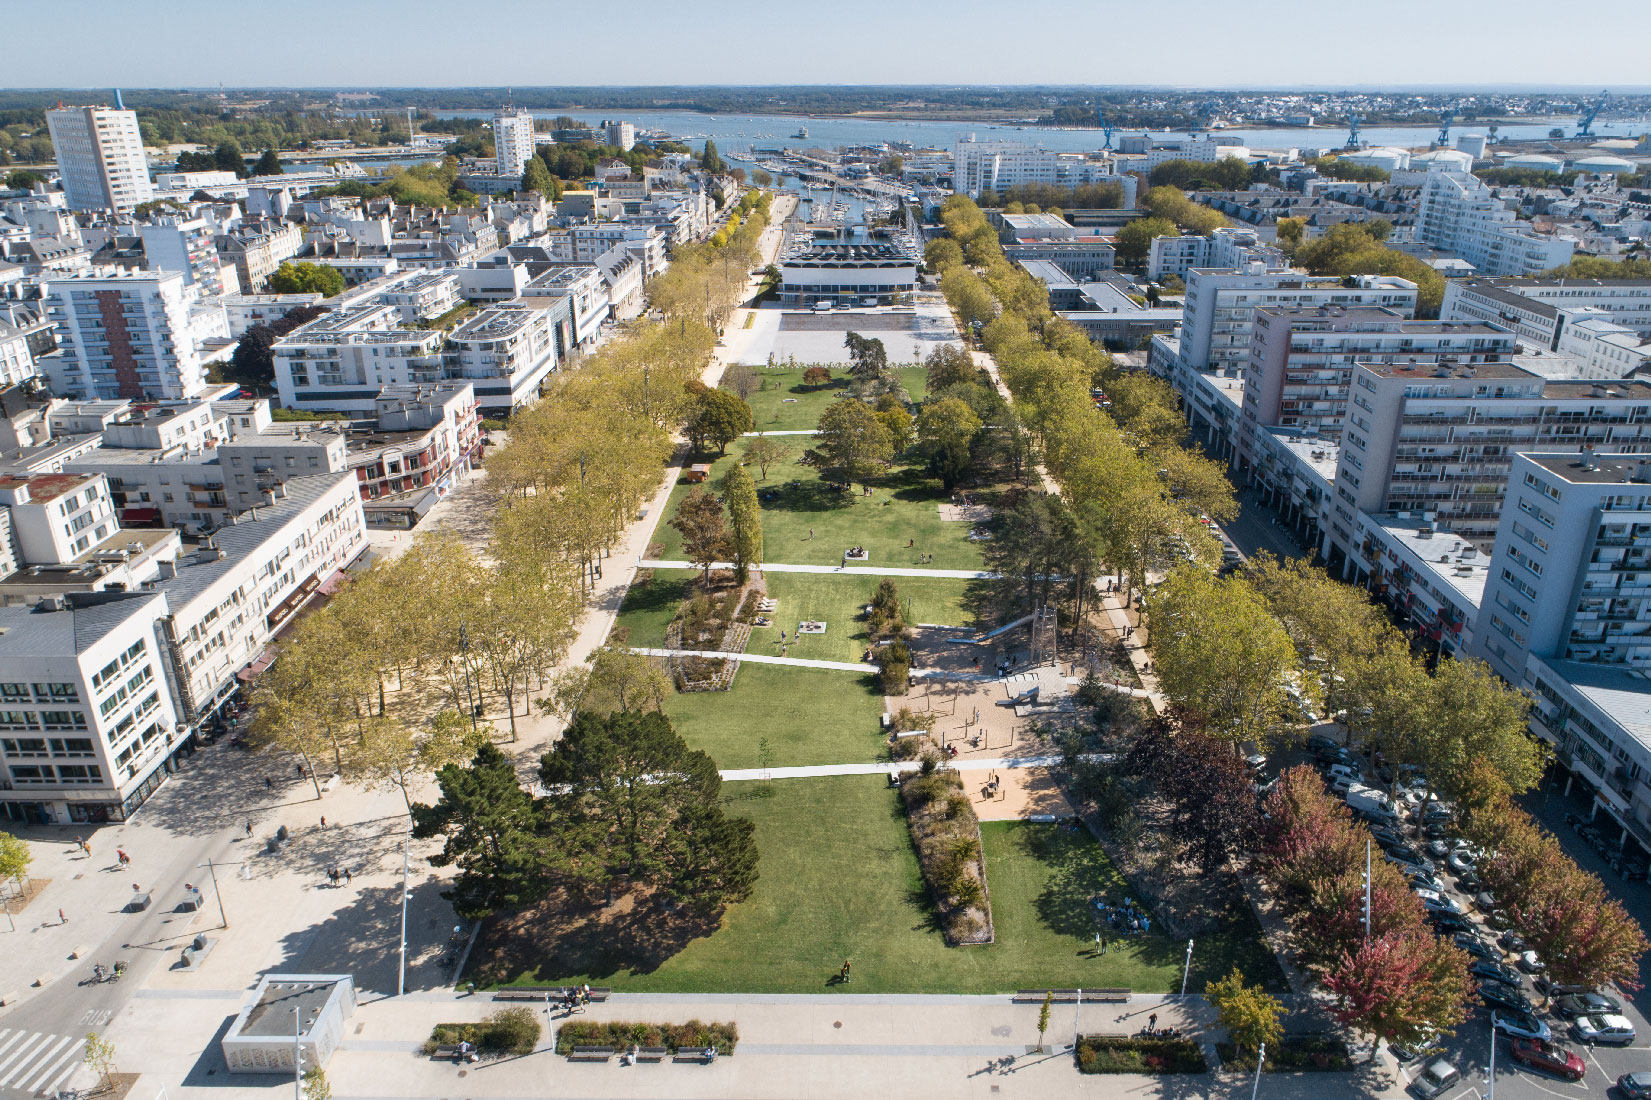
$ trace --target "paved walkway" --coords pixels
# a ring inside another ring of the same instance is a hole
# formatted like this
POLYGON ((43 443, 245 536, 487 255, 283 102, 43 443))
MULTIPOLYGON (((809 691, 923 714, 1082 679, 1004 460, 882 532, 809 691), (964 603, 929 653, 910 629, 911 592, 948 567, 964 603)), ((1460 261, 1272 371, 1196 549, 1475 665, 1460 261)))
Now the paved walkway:
POLYGON ((764 436, 811 436, 818 433, 813 429, 804 429, 802 430, 782 430, 754 431, 743 433, 745 437, 764 436))
MULTIPOLYGON (((921 761, 904 761, 803 766, 762 769, 729 769, 718 772, 724 781, 803 778, 855 775, 892 775, 918 771, 921 766, 921 761)), ((1063 760, 1058 754, 1012 758, 955 759, 947 761, 945 766, 960 771, 984 771, 1036 767, 1053 767, 1063 760)))
MULTIPOLYGON (((1000 579, 999 574, 989 571, 916 568, 910 567, 825 566, 765 562, 759 567, 761 572, 775 572, 912 577, 934 577, 950 579, 1000 579)), ((700 564, 679 560, 646 559, 639 562, 640 568, 698 570, 702 568, 700 564)), ((733 562, 712 562, 711 569, 731 569, 735 567, 733 562)))
POLYGON ((642 647, 631 647, 630 652, 646 656, 659 657, 678 656, 729 659, 757 664, 784 665, 816 669, 847 671, 863 673, 876 671, 876 667, 868 664, 783 657, 751 653, 642 647))

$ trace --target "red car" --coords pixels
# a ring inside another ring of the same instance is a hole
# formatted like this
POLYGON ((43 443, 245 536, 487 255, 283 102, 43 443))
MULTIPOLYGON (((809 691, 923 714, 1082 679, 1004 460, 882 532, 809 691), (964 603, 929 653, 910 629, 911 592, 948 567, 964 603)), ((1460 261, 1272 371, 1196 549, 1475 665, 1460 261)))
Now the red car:
POLYGON ((1520 1038, 1511 1041, 1511 1054, 1515 1060, 1531 1068, 1572 1081, 1580 1081, 1586 1074, 1586 1064, 1577 1054, 1550 1041, 1520 1038))

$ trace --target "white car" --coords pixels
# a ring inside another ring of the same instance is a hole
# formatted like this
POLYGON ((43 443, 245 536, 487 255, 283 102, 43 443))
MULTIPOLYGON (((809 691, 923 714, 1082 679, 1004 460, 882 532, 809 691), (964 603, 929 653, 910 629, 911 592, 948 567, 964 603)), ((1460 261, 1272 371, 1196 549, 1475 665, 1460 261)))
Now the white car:
POLYGON ((1329 768, 1326 774, 1331 781, 1345 779, 1350 782, 1359 782, 1360 774, 1356 768, 1343 764, 1337 764, 1329 768))
POLYGON ((1527 973, 1534 974, 1538 973, 1545 969, 1545 964, 1541 961, 1537 952, 1533 950, 1528 950, 1519 953, 1515 961, 1516 966, 1527 973))
POLYGON ((1433 890, 1418 888, 1414 892, 1424 908, 1430 912, 1460 914, 1462 910, 1459 904, 1453 898, 1433 890))
POLYGON ((1551 1039, 1551 1029, 1546 1022, 1529 1013, 1500 1008, 1492 1012, 1492 1025, 1495 1030, 1516 1038, 1547 1040, 1551 1039))
POLYGON ((1432 1100, 1454 1087, 1462 1081, 1462 1075, 1454 1065, 1442 1058, 1429 1064, 1412 1082, 1411 1087, 1415 1094, 1425 1100, 1432 1100))
POLYGON ((1447 863, 1450 869, 1457 874, 1464 874, 1475 870, 1475 859, 1473 853, 1469 851, 1456 851, 1449 856, 1447 863))
POLYGON ((1636 1035, 1633 1025, 1625 1016, 1614 1014, 1581 1016, 1573 1022, 1573 1032, 1580 1041, 1593 1045, 1600 1043, 1626 1045, 1633 1043, 1636 1035))

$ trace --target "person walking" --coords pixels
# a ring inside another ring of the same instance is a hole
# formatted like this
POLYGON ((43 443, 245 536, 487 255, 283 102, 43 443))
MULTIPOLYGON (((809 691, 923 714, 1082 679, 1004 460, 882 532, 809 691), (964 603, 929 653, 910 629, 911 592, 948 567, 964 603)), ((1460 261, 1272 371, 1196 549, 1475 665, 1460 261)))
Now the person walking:
POLYGON ((247 819, 244 827, 245 831, 245 835, 247 838, 251 838, 253 834, 253 825, 251 820, 247 819))
POLYGON ((343 871, 346 883, 349 884, 352 880, 352 875, 350 869, 346 867, 343 871))
POLYGON ((336 887, 338 883, 338 871, 334 868, 329 868, 327 872, 331 885, 336 887))
POLYGON ((63 909, 59 907, 58 912, 59 920, 60 924, 67 924, 67 919, 63 909))
POLYGON ((266 789, 273 789, 273 781, 271 777, 265 775, 264 780, 266 785, 266 789))
POLYGON ((327 821, 325 815, 320 815, 320 827, 324 830, 327 826, 327 821))
POLYGON ((1155 1012, 1149 1015, 1148 1026, 1148 1030, 1152 1031, 1156 1030, 1156 1023, 1159 1016, 1155 1012))
POLYGON ((117 849, 117 860, 122 868, 129 866, 131 859, 122 849, 117 849))
POLYGON ((851 964, 849 960, 845 960, 841 968, 840 974, 840 978, 843 983, 847 983, 851 981, 850 970, 851 972, 851 964))

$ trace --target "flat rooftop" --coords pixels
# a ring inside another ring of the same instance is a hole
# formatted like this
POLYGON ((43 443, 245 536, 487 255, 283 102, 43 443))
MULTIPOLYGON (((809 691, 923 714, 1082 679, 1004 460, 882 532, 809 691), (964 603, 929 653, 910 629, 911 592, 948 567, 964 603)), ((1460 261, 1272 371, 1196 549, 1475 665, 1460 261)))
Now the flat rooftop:
POLYGON ((0 476, 0 490, 13 490, 26 486, 29 492, 30 502, 40 504, 52 501, 91 482, 94 475, 79 473, 47 473, 28 475, 10 475, 0 476))
POLYGON ((1425 566, 1430 578, 1452 592, 1462 601, 1476 608, 1480 606, 1489 574, 1490 554, 1446 528, 1413 514, 1407 518, 1396 513, 1367 514, 1368 518, 1376 523, 1392 542, 1404 547, 1425 566))
POLYGON ((1618 665, 1606 665, 1580 661, 1539 658, 1533 655, 1532 660, 1539 660, 1571 684, 1573 690, 1608 717, 1643 746, 1651 748, 1651 681, 1644 672, 1618 665))
POLYGON ((1593 455, 1589 461, 1585 461, 1586 456, 1579 453, 1540 453, 1522 452, 1524 457, 1556 477, 1575 484, 1610 484, 1651 483, 1651 455, 1627 454, 1593 455))
POLYGON ((331 997, 337 981, 294 980, 268 983, 259 999, 249 1012, 239 1034, 245 1036, 278 1036, 290 1038, 294 1033, 293 1013, 296 1008, 307 1032, 331 997))
POLYGON ((1324 439, 1318 436, 1274 427, 1264 429, 1273 439, 1277 446, 1287 449, 1297 460, 1300 465, 1310 469, 1327 487, 1334 481, 1339 459, 1340 445, 1338 441, 1324 439))
POLYGON ((1417 380, 1438 379, 1442 381, 1453 379, 1519 379, 1530 380, 1536 377, 1531 371, 1506 361, 1494 361, 1468 365, 1458 364, 1453 366, 1430 361, 1415 364, 1361 362, 1357 364, 1380 376, 1417 380), (1449 372, 1440 374, 1447 368, 1449 372))

